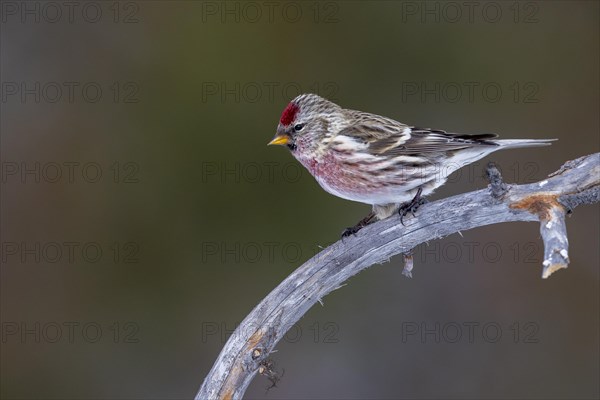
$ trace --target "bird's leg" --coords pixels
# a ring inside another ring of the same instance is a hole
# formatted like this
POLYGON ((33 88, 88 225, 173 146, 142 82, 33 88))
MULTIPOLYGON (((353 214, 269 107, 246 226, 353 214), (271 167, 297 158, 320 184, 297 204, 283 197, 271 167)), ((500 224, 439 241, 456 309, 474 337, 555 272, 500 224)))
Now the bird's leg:
POLYGON ((375 217, 375 213, 371 212, 364 218, 358 222, 355 226, 347 228, 343 231, 341 237, 344 238, 354 234, 358 232, 359 230, 373 222, 374 222, 375 217))
POLYGON ((422 188, 419 188, 416 194, 412 200, 403 204, 399 207, 398 212, 400 216, 402 225, 404 226, 403 219, 409 212, 415 216, 414 212, 423 204, 427 202, 425 198, 421 198, 422 188))

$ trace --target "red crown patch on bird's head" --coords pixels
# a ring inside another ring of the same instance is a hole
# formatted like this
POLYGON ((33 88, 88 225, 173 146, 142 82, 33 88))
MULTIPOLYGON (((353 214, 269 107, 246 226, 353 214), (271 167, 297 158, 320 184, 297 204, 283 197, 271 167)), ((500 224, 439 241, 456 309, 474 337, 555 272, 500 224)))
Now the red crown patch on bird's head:
POLYGON ((292 102, 290 102, 286 107, 283 112, 280 119, 280 123, 284 125, 288 125, 292 123, 294 121, 299 109, 298 105, 292 102))

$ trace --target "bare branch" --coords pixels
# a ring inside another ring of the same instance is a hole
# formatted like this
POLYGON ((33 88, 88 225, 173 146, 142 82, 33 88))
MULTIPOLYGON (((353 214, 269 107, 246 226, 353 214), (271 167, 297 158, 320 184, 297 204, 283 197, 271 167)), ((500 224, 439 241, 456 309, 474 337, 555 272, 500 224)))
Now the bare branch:
POLYGON ((402 226, 399 217, 392 217, 366 227, 353 236, 337 242, 322 251, 293 272, 259 304, 252 311, 238 327, 226 344, 197 394, 196 399, 240 399, 258 370, 270 372, 269 355, 288 329, 304 315, 314 304, 349 278, 373 264, 385 262, 395 255, 404 254, 408 264, 405 270, 409 275, 412 268, 411 250, 417 245, 461 231, 496 223, 518 221, 539 221, 545 248, 542 277, 546 278, 555 271, 567 267, 569 260, 565 220, 564 215, 579 205, 600 202, 600 152, 565 163, 560 169, 541 182, 524 185, 506 185, 493 165, 488 168, 489 188, 428 203, 421 207, 416 218, 406 217, 402 226))

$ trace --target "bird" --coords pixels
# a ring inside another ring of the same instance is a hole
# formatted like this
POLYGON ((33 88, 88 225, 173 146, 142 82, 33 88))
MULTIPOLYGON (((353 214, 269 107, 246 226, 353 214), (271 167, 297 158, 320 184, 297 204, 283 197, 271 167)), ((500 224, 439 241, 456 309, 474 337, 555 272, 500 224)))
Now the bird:
POLYGON ((403 224, 403 219, 409 212, 413 214, 434 190, 444 184, 451 173, 496 151, 505 149, 548 145, 556 139, 497 139, 497 135, 492 133, 474 134, 451 133, 441 130, 411 126, 380 115, 344 108, 316 94, 307 93, 299 95, 289 102, 282 112, 274 138, 267 144, 286 146, 294 157, 307 169, 325 191, 340 198, 371 205, 373 211, 355 225, 342 231, 342 238, 355 234, 365 226, 399 213, 403 224))

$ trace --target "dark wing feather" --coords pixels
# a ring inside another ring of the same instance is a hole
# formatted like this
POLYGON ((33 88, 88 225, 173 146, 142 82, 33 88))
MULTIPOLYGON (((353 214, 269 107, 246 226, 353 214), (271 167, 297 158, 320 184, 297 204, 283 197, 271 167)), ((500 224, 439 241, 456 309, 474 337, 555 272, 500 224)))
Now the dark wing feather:
POLYGON ((364 112, 351 110, 345 110, 350 114, 348 118, 354 121, 353 125, 343 129, 339 133, 339 135, 347 136, 359 141, 368 145, 367 151, 375 155, 384 154, 389 151, 400 146, 405 142, 410 139, 410 135, 407 130, 408 126, 392 119, 364 112))
POLYGON ((349 118, 355 122, 353 125, 341 130, 339 134, 358 140, 368 145, 367 151, 373 155, 392 156, 408 155, 415 156, 426 154, 439 154, 482 145, 493 146, 498 144, 487 140, 498 136, 494 134, 477 134, 471 135, 467 134, 449 133, 445 131, 426 128, 411 127, 389 118, 369 113, 352 110, 346 110, 349 118))
POLYGON ((360 111, 345 110, 348 114, 349 119, 353 120, 354 124, 340 131, 338 135, 344 135, 368 144, 367 151, 373 155, 390 156, 417 156, 423 154, 439 154, 468 148, 476 146, 497 146, 497 144, 488 140, 497 137, 494 133, 487 133, 471 135, 457 133, 449 133, 445 131, 434 129, 412 127, 389 118, 360 111))
POLYGON ((410 139, 401 145, 388 150, 385 154, 394 156, 397 155, 413 155, 451 152, 471 147, 483 145, 492 146, 496 144, 487 140, 498 136, 495 134, 473 134, 475 135, 448 133, 441 130, 437 130, 411 127, 410 139))

